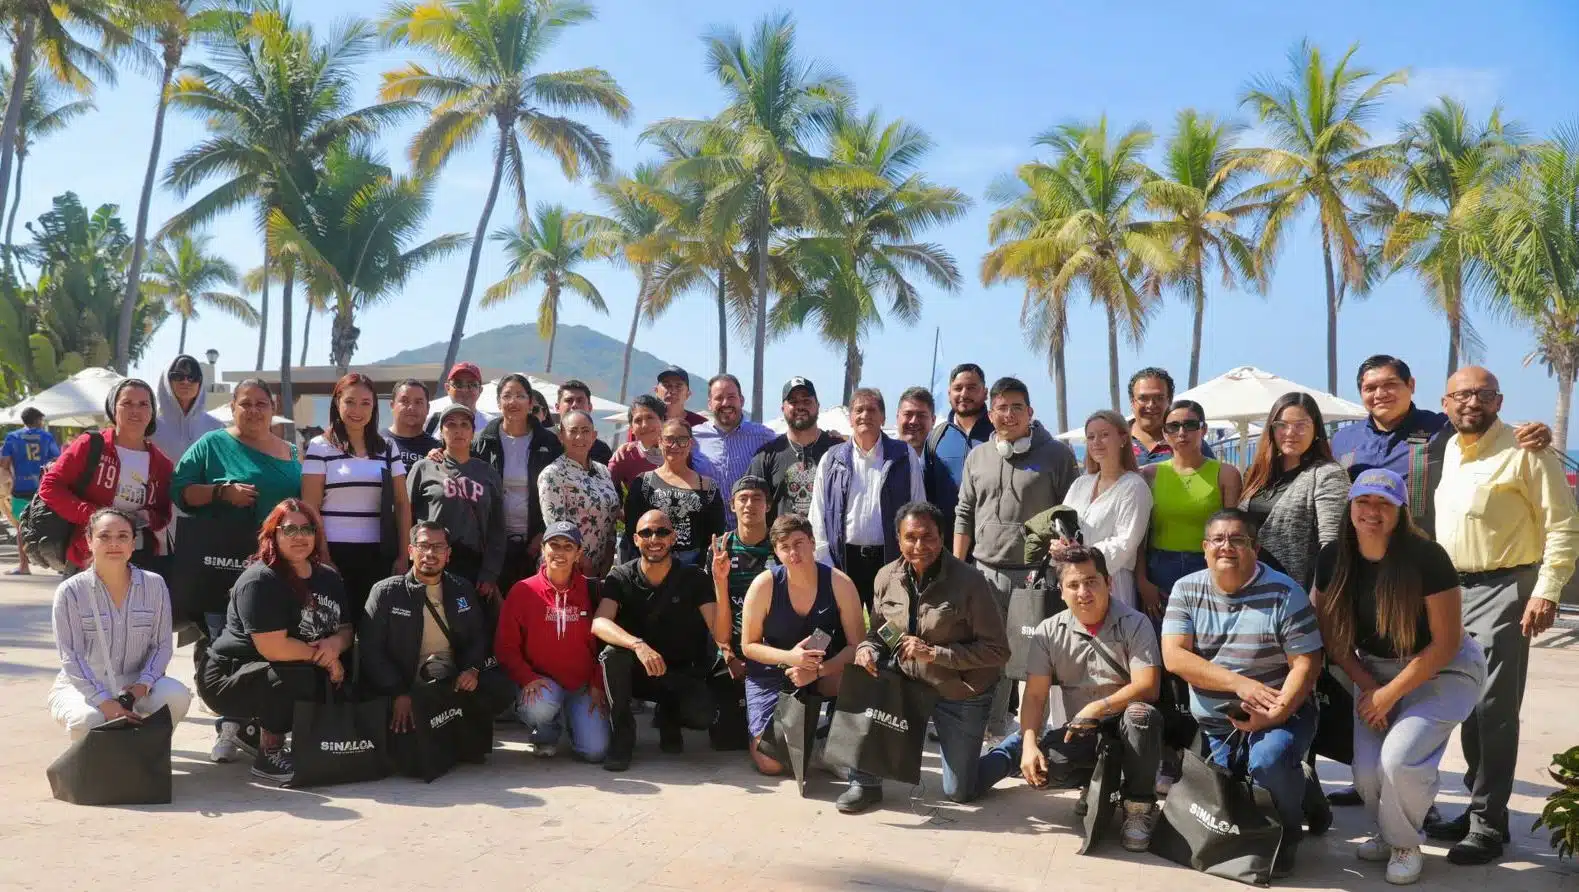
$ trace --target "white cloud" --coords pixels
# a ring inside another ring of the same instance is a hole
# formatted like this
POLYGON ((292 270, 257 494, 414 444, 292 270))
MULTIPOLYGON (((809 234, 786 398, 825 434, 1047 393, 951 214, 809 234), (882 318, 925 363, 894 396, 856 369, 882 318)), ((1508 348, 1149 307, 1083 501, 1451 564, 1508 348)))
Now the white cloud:
POLYGON ((1448 67, 1432 67, 1412 70, 1407 84, 1394 91, 1389 98, 1388 106, 1404 117, 1412 117, 1444 95, 1453 98, 1464 104, 1473 117, 1483 117, 1500 98, 1503 78, 1501 72, 1491 69, 1448 67))

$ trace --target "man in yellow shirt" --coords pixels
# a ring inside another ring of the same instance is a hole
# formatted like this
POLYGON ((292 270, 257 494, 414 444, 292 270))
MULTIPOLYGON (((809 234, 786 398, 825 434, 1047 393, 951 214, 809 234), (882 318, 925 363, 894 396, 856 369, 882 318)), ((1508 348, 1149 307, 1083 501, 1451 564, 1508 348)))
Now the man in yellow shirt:
POLYGON ((1579 536, 1574 500, 1556 452, 1519 449, 1512 429, 1498 419, 1503 400, 1496 377, 1483 368, 1466 367, 1450 377, 1442 403, 1457 434, 1445 443, 1433 507, 1435 534, 1459 571, 1465 630, 1486 649, 1489 673, 1482 700, 1462 727, 1462 746, 1469 768, 1464 779, 1472 797, 1467 811, 1457 819, 1426 824, 1427 834, 1436 839, 1455 842, 1448 859, 1456 864, 1484 864, 1500 856, 1509 835, 1508 801, 1512 791, 1518 747, 1519 715, 1525 684, 1530 640, 1552 626, 1561 590, 1573 572, 1579 536))

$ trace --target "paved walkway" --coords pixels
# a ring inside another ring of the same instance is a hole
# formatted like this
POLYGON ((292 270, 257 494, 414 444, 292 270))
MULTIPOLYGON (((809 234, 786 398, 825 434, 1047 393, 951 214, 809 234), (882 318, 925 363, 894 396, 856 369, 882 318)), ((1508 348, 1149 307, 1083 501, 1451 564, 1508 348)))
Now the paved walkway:
MULTIPOLYGON (((1241 888, 1111 844, 1092 856, 1078 856, 1071 792, 1053 796, 1006 783, 972 807, 940 804, 938 762, 932 751, 920 799, 891 783, 885 808, 855 818, 837 814, 831 804, 841 785, 822 777, 801 800, 790 782, 759 778, 743 753, 711 754, 704 735, 688 733, 685 756, 662 756, 654 738, 642 740, 632 771, 619 776, 561 758, 545 765, 524 755, 521 729, 501 729, 502 744, 486 766, 465 766, 430 785, 404 779, 319 791, 280 790, 251 783, 245 765, 212 765, 206 758, 213 736, 209 718, 197 709, 175 733, 175 803, 165 807, 102 809, 70 806, 51 799, 43 769, 66 743, 43 705, 57 666, 49 622, 53 580, 0 580, 0 807, 0 890, 307 888, 333 882, 335 889, 508 889, 514 892, 717 889, 763 892, 848 889, 948 890, 952 892, 1065 889, 1135 892, 1241 888)), ((1431 846, 1422 888, 1538 892, 1579 889, 1579 866, 1558 862, 1529 826, 1550 786, 1541 770, 1551 754, 1579 742, 1574 690, 1579 690, 1579 646, 1555 631, 1541 642, 1532 663, 1514 818, 1515 846, 1503 862, 1482 868, 1454 868, 1431 846)), ((1360 809, 1340 809, 1335 829, 1302 847, 1297 875, 1276 888, 1327 890, 1384 889, 1381 866, 1357 863, 1351 849, 1364 830, 1360 809)), ((1463 764, 1455 741, 1444 766, 1454 788, 1463 764)), ((190 682, 191 652, 182 650, 172 664, 172 673, 190 682)), ((1324 763, 1323 775, 1341 783, 1345 769, 1324 763)), ((1450 810, 1465 802, 1456 789, 1442 799, 1450 810)))

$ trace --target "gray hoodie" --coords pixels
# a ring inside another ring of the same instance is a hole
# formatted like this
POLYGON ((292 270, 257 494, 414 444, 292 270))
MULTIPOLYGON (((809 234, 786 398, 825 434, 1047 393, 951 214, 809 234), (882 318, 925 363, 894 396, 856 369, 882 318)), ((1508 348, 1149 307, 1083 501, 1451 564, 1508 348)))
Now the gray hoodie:
POLYGON ((1003 570, 1024 569, 1024 523, 1041 512, 1060 504, 1078 473, 1074 454, 1068 446, 1054 438, 1040 423, 1033 423, 1028 452, 1003 457, 997 449, 997 436, 971 450, 965 460, 955 517, 955 533, 973 536, 972 555, 977 562, 1003 570))
POLYGON ((157 420, 156 430, 150 439, 177 465, 188 448, 203 434, 222 428, 223 423, 206 412, 204 406, 203 381, 199 385, 199 393, 190 409, 183 410, 170 387, 168 380, 169 371, 184 360, 197 369, 198 376, 202 376, 202 365, 189 355, 180 355, 174 359, 165 373, 160 375, 156 384, 157 420))
POLYGON ((424 458, 406 473, 413 522, 425 520, 435 522, 446 529, 451 544, 462 546, 481 555, 478 584, 497 582, 504 561, 507 538, 504 517, 502 480, 498 472, 484 460, 473 458, 460 465, 447 456, 439 463, 424 458))

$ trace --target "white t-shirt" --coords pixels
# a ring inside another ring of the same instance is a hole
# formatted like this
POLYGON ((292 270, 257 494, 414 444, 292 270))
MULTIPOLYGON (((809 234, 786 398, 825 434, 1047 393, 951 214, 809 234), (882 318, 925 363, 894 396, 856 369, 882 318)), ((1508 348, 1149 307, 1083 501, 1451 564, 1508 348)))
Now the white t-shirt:
POLYGON ((529 474, 529 455, 532 437, 530 433, 523 437, 515 437, 500 431, 503 455, 503 505, 507 532, 523 536, 528 529, 530 504, 532 495, 529 474))
MULTIPOLYGON (((145 508, 149 498, 150 452, 145 450, 134 450, 116 445, 116 449, 120 467, 113 507, 135 513, 145 508)), ((134 539, 133 548, 141 548, 143 543, 143 530, 138 530, 134 539)))
POLYGON ((353 457, 329 443, 323 435, 310 440, 302 466, 302 474, 324 476, 324 493, 321 511, 327 541, 350 543, 379 543, 382 536, 382 475, 387 461, 392 477, 405 476, 406 470, 394 445, 388 444, 386 455, 366 458, 353 457))

